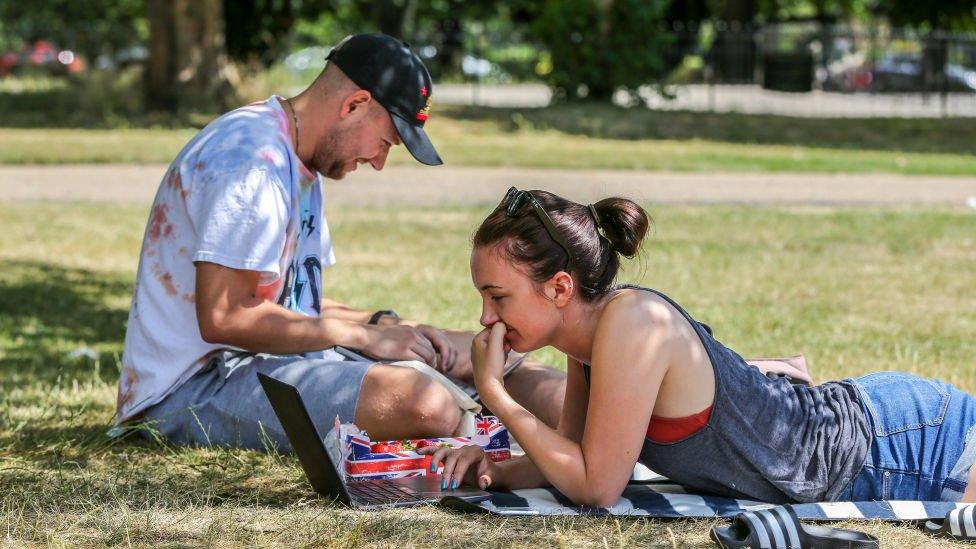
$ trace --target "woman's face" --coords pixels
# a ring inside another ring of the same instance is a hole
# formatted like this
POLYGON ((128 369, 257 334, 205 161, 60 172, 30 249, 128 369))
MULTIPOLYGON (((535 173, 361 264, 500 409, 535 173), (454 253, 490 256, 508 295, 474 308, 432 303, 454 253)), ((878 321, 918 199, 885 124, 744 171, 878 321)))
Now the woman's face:
POLYGON ((545 286, 533 281, 509 260, 496 245, 472 250, 471 269, 473 283, 482 297, 483 307, 480 323, 488 328, 501 320, 507 327, 506 341, 513 350, 520 352, 528 352, 548 345, 560 320, 559 311, 545 294, 545 286))

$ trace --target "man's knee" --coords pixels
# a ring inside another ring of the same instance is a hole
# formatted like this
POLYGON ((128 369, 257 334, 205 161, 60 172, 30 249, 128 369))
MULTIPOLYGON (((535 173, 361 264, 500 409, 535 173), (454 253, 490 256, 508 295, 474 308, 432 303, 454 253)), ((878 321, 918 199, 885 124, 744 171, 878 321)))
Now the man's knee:
POLYGON ((412 437, 428 437, 449 436, 455 432, 461 419, 461 411, 450 392, 432 379, 410 368, 385 365, 378 365, 371 368, 364 379, 356 411, 356 424, 368 433, 373 440, 394 439, 412 437))

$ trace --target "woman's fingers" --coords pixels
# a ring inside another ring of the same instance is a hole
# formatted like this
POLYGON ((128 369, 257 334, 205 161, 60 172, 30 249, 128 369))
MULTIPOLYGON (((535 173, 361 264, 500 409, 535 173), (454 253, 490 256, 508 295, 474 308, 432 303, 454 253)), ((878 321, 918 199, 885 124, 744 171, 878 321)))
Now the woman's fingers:
POLYGON ((459 461, 462 455, 461 449, 456 449, 449 454, 444 461, 444 468, 442 473, 441 490, 454 489, 459 486, 467 466, 465 463, 459 468, 459 461))
POLYGON ((504 338, 507 331, 507 326, 502 322, 500 321, 493 324, 489 336, 489 346, 496 349, 501 349, 504 342, 504 338))
POLYGON ((452 467, 450 476, 448 476, 445 468, 445 482, 452 490, 465 482, 465 476, 469 484, 473 485, 480 484, 479 480, 479 476, 486 468, 485 459, 485 455, 481 447, 470 445, 458 449, 452 454, 457 457, 452 467))
POLYGON ((432 456, 430 463, 430 472, 436 472, 438 466, 452 450, 452 447, 429 446, 417 450, 418 454, 426 455, 428 454, 432 456))
POLYGON ((431 455, 430 472, 436 472, 438 463, 443 463, 441 487, 444 490, 454 490, 464 482, 466 473, 470 476, 469 482, 484 487, 491 485, 491 480, 487 465, 484 459, 484 453, 479 446, 470 445, 459 448, 442 447, 442 448, 427 447, 416 450, 420 455, 431 455))
POLYGON ((488 459, 482 459, 478 465, 476 471, 476 483, 480 489, 485 490, 492 484, 493 480, 490 470, 488 459))

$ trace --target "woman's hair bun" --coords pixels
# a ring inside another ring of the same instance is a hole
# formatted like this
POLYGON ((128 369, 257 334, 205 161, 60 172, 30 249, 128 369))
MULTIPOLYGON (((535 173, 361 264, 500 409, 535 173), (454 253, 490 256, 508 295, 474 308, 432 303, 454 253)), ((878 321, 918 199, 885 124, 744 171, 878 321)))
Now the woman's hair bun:
POLYGON ((611 197, 598 201, 593 205, 598 217, 598 224, 616 252, 627 258, 633 258, 638 252, 650 226, 650 219, 643 208, 631 200, 618 197, 611 197))

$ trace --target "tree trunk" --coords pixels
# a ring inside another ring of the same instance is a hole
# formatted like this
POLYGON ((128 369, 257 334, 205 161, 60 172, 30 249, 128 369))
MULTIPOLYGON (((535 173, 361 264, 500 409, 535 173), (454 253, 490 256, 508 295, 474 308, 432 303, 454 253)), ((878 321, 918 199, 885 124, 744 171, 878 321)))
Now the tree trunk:
POLYGON ((719 82, 731 83, 754 82, 756 47, 753 37, 752 23, 756 13, 756 0, 727 0, 721 14, 721 20, 725 26, 717 31, 712 54, 715 74, 719 82))
POLYGON ((372 3, 371 18, 380 32, 402 40, 410 40, 406 33, 412 29, 407 28, 412 22, 415 6, 411 6, 412 0, 376 0, 372 3))
POLYGON ((227 107, 232 94, 226 78, 226 58, 224 50, 224 37, 222 4, 220 0, 147 0, 147 13, 150 34, 148 61, 145 80, 147 103, 151 109, 173 112, 188 110, 222 110, 227 107))

